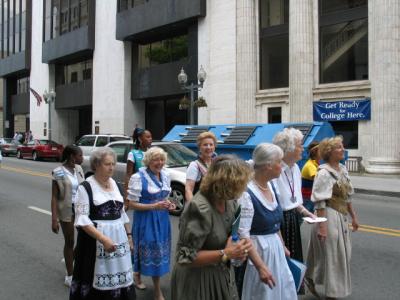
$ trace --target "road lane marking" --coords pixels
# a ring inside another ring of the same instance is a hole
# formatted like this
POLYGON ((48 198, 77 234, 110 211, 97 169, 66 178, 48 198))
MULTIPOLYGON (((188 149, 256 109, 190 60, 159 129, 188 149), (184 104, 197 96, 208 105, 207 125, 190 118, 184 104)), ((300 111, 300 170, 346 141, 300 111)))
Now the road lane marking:
POLYGON ((400 233, 398 234, 392 233, 376 230, 361 228, 359 227, 358 231, 364 232, 373 233, 384 235, 395 237, 400 237, 400 233))
POLYGON ((45 210, 34 206, 28 206, 29 209, 39 212, 44 214, 52 216, 50 215, 52 215, 50 211, 45 210))
POLYGON ((27 169, 16 168, 7 166, 2 166, 2 168, 1 169, 10 171, 18 173, 21 173, 29 175, 43 177, 48 178, 52 178, 52 176, 48 174, 39 172, 37 172, 27 169))
POLYGON ((394 229, 385 228, 373 226, 367 225, 362 224, 364 225, 361 225, 359 226, 366 229, 375 230, 389 232, 400 234, 400 230, 394 229))

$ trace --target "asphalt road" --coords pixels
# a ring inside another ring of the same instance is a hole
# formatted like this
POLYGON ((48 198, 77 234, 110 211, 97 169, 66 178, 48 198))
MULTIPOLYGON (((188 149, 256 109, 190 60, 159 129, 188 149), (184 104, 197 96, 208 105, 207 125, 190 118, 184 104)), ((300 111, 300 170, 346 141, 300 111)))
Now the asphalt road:
MULTIPOLYGON (((9 157, 4 159, 0 175, 0 280, 2 284, 0 291, 0 300, 7 299, 68 299, 68 289, 63 286, 63 281, 65 269, 61 262, 63 242, 61 234, 56 235, 51 232, 50 212, 50 172, 58 164, 53 162, 36 162, 28 160, 19 160, 9 157)), ((399 275, 400 271, 400 199, 379 196, 365 195, 355 195, 354 205, 358 213, 362 229, 353 235, 353 254, 352 265, 353 295, 346 299, 398 299, 400 294, 399 275)), ((138 299, 152 299, 151 278, 145 278, 145 282, 149 288, 145 291, 137 291, 138 299)), ((171 217, 173 229, 173 248, 175 248, 176 238, 178 231, 178 218, 171 217)), ((169 288, 169 276, 165 276, 162 280, 162 287, 168 300, 169 288)), ((310 225, 303 225, 303 245, 307 245, 308 236, 310 225)), ((315 299, 307 294, 300 299, 315 299)))

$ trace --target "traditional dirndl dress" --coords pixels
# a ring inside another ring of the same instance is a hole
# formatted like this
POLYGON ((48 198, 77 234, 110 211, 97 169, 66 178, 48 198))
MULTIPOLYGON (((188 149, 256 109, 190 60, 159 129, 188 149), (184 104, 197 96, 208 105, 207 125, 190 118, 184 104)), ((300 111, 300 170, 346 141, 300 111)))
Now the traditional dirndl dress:
MULTIPOLYGON (((133 283, 133 278, 130 248, 124 225, 126 218, 121 214, 125 214, 122 201, 110 200, 96 206, 93 201, 93 196, 92 191, 87 190, 88 182, 84 182, 85 188, 88 193, 89 203, 89 218, 100 232, 111 239, 117 246, 117 250, 111 253, 105 251, 103 244, 91 237, 82 229, 78 227, 78 233, 74 265, 73 278, 70 291, 70 300, 94 300, 105 299, 131 300, 136 299, 133 283)), ((77 210, 81 209, 79 201, 77 204, 77 210)))
MULTIPOLYGON (((134 213, 132 230, 133 234, 134 244, 133 258, 134 264, 134 272, 138 272, 146 276, 162 276, 170 271, 171 237, 171 230, 168 210, 148 210, 144 211, 135 211, 134 213)), ((132 201, 138 201, 143 204, 150 204, 167 199, 170 192, 169 175, 162 169, 159 181, 155 176, 148 168, 141 168, 138 173, 134 174, 131 178, 128 189, 128 199, 132 201)))

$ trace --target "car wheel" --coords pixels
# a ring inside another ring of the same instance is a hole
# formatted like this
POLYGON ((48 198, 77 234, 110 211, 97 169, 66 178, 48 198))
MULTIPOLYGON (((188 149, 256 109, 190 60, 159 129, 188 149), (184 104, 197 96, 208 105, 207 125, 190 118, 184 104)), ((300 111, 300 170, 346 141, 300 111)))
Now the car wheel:
POLYGON ((180 216, 184 208, 185 204, 185 189, 183 185, 181 184, 176 183, 172 183, 171 186, 171 192, 169 196, 169 200, 176 205, 176 209, 170 212, 171 215, 180 216))
POLYGON ((8 153, 6 153, 2 152, 2 156, 5 157, 9 156, 8 155, 8 153))
POLYGON ((39 159, 38 154, 37 156, 37 152, 34 151, 32 154, 32 157, 34 161, 38 161, 39 159))
POLYGON ((18 150, 16 155, 18 159, 22 159, 23 158, 22 154, 20 150, 18 150))

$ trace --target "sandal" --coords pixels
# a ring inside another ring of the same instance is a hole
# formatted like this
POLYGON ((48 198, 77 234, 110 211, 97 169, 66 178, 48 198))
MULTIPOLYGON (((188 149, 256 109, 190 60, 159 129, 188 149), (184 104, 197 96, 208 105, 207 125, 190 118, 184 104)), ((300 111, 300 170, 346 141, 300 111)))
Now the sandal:
POLYGON ((308 289, 311 294, 318 298, 320 298, 320 297, 315 288, 315 285, 312 279, 308 278, 306 278, 305 277, 304 282, 308 289))
POLYGON ((140 273, 136 272, 134 274, 134 284, 137 289, 142 290, 146 289, 146 285, 141 281, 141 278, 140 273))

